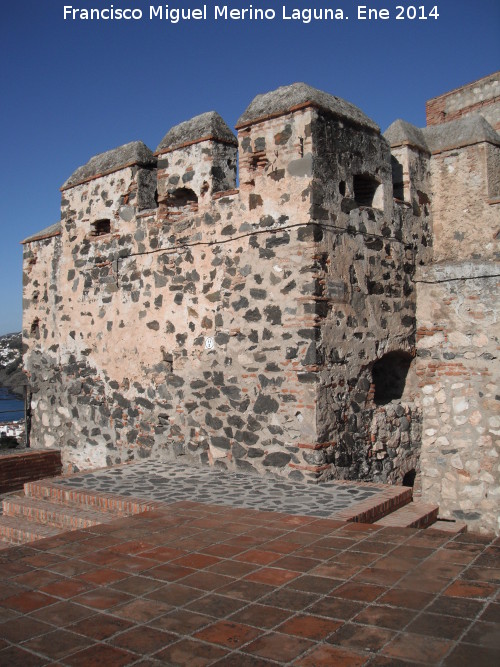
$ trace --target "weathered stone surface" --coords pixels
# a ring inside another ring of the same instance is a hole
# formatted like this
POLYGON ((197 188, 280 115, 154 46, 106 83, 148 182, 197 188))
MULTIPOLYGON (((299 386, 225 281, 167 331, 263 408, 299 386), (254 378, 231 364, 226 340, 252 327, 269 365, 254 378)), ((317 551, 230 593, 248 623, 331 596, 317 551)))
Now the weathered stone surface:
POLYGON ((201 114, 179 124, 170 129, 159 144, 156 150, 157 153, 171 151, 186 144, 204 140, 213 140, 226 142, 238 146, 237 139, 220 115, 214 111, 201 114))
POLYGON ((138 165, 146 167, 156 167, 156 160, 150 149, 143 143, 139 141, 134 141, 92 157, 86 164, 78 168, 64 183, 61 189, 65 190, 76 185, 105 174, 122 169, 127 166, 138 165))
MULTIPOLYGON (((452 516, 464 516, 476 528, 498 530, 494 521, 499 429, 493 382, 497 359, 495 332, 496 268, 492 268, 497 247, 499 147, 488 129, 469 134, 477 142, 430 155, 428 134, 398 120, 383 138, 374 124, 352 105, 300 83, 256 98, 240 121, 237 150, 233 134, 211 113, 172 129, 161 144, 159 164, 138 146, 98 156, 69 180, 61 201, 61 224, 27 239, 24 245, 24 322, 25 366, 33 391, 33 446, 61 445, 66 469, 94 468, 144 458, 209 463, 223 468, 316 481, 333 477, 395 483, 413 483, 452 516)), ((463 145, 461 133, 452 140, 463 145)))
POLYGON ((271 116, 284 114, 298 107, 309 105, 331 113, 336 116, 377 131, 379 130, 378 126, 358 108, 347 101, 314 88, 304 83, 299 82, 290 85, 281 87, 268 93, 257 95, 237 121, 237 127, 256 122, 260 119, 271 116))

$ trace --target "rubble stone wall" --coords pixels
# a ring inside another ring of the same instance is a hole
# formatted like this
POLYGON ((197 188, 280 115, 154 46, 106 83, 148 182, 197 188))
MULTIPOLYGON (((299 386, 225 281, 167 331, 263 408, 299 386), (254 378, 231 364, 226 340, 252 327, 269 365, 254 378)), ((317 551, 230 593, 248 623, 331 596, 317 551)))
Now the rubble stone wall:
POLYGON ((498 301, 500 265, 477 262, 463 262, 424 268, 418 274, 418 341, 417 372, 422 394, 422 440, 421 463, 423 500, 438 503, 443 517, 467 522, 470 529, 498 533, 500 528, 500 416, 498 396, 499 365, 498 361, 499 327, 498 301))

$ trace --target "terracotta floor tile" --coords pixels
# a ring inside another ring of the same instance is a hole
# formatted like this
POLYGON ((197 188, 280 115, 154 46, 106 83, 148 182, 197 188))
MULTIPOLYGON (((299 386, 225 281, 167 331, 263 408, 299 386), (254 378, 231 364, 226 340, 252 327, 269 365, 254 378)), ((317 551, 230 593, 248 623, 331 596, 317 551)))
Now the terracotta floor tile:
POLYGON ((175 583, 171 583, 162 586, 145 595, 147 599, 157 600, 173 606, 183 606, 205 595, 205 591, 180 584, 175 583))
POLYGON ((389 657, 381 655, 379 655, 371 659, 369 663, 370 667, 421 667, 423 663, 404 660, 400 660, 393 657, 389 657))
POLYGON ((395 588, 400 588, 409 590, 420 593, 438 594, 444 591, 450 580, 449 578, 443 578, 434 576, 432 573, 418 573, 412 572, 404 576, 395 584, 395 588))
POLYGON ((218 618, 224 618, 235 612, 245 605, 245 602, 229 597, 222 596, 222 595, 211 594, 198 599, 190 603, 186 608, 190 611, 211 616, 218 618))
POLYGON ((255 627, 265 629, 273 628, 291 616, 294 612, 290 610, 281 609, 267 605, 257 604, 252 604, 243 608, 231 616, 230 620, 236 622, 249 625, 255 627))
POLYGON ((341 552, 338 555, 331 559, 333 562, 342 563, 347 565, 362 566, 362 565, 367 566, 371 564, 380 557, 376 554, 366 553, 359 551, 355 551, 351 550, 341 552))
POLYGON ((128 573, 137 573, 142 572, 151 568, 153 564, 150 559, 139 557, 141 556, 131 556, 123 555, 114 560, 110 561, 109 565, 114 569, 128 573))
POLYGON ((321 594, 327 594, 335 590, 342 582, 334 579, 306 574, 294 579, 285 585, 286 588, 290 588, 296 590, 321 594))
POLYGON ((305 656, 294 662, 294 667, 360 667, 368 662, 368 657, 360 655, 350 651, 330 645, 320 645, 305 656))
POLYGON ((465 635, 462 640, 463 642, 468 643, 475 644, 479 646, 495 649, 499 652, 499 660, 500 658, 500 624, 496 623, 476 622, 465 635))
POLYGON ((480 618, 481 621, 500 623, 500 604, 496 603, 490 603, 481 615, 480 618))
POLYGON ((406 628, 407 632, 415 633, 445 639, 458 639, 463 632, 470 624, 470 620, 466 619, 423 612, 406 628))
POLYGON ((444 596, 467 598, 486 598, 492 594, 495 590, 496 586, 482 583, 474 583, 458 580, 449 586, 444 593, 444 596))
POLYGON ((389 542, 381 541, 374 539, 369 539, 361 542, 356 545, 356 550, 362 552, 377 554, 381 555, 386 554, 391 551, 395 549, 395 545, 389 542))
POLYGON ((387 592, 387 588, 380 586, 353 582, 349 582, 334 589, 333 595, 336 597, 365 602, 372 602, 384 593, 387 592))
POLYGON ((413 620, 417 612, 413 610, 402 608, 394 608, 376 605, 371 605, 364 608, 353 620, 363 624, 376 626, 396 630, 401 630, 413 620))
POLYGON ((201 628, 213 623, 214 619, 213 617, 197 613, 184 609, 176 609, 151 621, 150 625, 161 630, 174 632, 180 635, 190 635, 201 628))
POLYGON ((470 580, 489 583, 500 583, 500 568, 481 567, 471 566, 464 572, 461 575, 462 580, 470 580))
POLYGON ((98 641, 107 639, 117 633, 128 629, 134 625, 130 621, 105 614, 95 614, 72 625, 68 626, 68 630, 84 635, 98 641))
POLYGON ((42 654, 53 660, 59 660, 70 654, 92 645, 93 641, 86 637, 63 629, 59 629, 52 632, 32 639, 23 643, 23 647, 34 652, 42 654))
POLYGON ((192 553, 183 556, 171 562, 174 564, 195 569, 203 569, 215 564, 221 560, 217 557, 199 553, 192 553))
POLYGON ((351 565, 347 564, 337 563, 331 561, 321 564, 311 570, 310 574, 317 576, 321 576, 339 580, 345 580, 350 578, 359 572, 362 568, 362 566, 351 565))
POLYGON ((47 664, 47 659, 35 655, 16 646, 11 646, 0 650, 0 665, 4 665, 6 667, 40 667, 47 664))
POLYGON ((315 544, 315 546, 338 550, 343 550, 347 549, 351 547, 358 542, 354 537, 341 537, 337 535, 332 535, 319 540, 315 544))
POLYGON ((391 586, 397 583, 405 575, 398 571, 393 571, 386 569, 380 569, 375 566, 373 567, 368 567, 362 570, 352 578, 353 580, 365 583, 371 583, 386 586, 391 586))
POLYGON ((315 603, 315 604, 308 608, 308 613, 312 614, 340 620, 349 620, 363 609, 363 604, 359 602, 355 601, 332 597, 329 596, 315 603))
POLYGON ((187 555, 188 552, 184 550, 168 546, 160 546, 148 551, 141 552, 141 557, 157 561, 164 563, 171 561, 182 556, 187 555))
MULTIPOLYGON (((181 579, 194 572, 193 569, 184 567, 170 563, 167 563, 154 567, 148 570, 148 577, 163 581, 175 581, 181 579)), ((153 561, 149 561, 150 567, 151 567, 153 561)))
POLYGON ((279 607, 296 611, 301 611, 318 600, 320 596, 316 594, 292 590, 288 588, 283 588, 273 592, 259 601, 262 604, 279 607))
POLYGON ((64 659, 65 664, 75 667, 122 667, 129 665, 137 660, 137 655, 131 653, 118 648, 103 644, 98 644, 78 652, 69 656, 64 659))
POLYGON ((242 577, 252 572, 259 567, 259 565, 235 560, 220 560, 217 563, 207 568, 208 571, 233 577, 242 577))
POLYGON ((342 625, 342 621, 335 621, 305 614, 299 614, 281 624, 276 630, 276 632, 287 634, 314 640, 323 640, 338 629, 342 625))
POLYGON ((346 623, 328 639, 329 643, 364 652, 377 652, 386 644, 395 637, 396 633, 393 631, 385 628, 370 626, 358 625, 354 623, 346 623))
POLYGON ((273 567, 281 568, 298 572, 305 573, 318 566, 318 560, 316 559, 302 557, 295 555, 287 555, 273 563, 273 567))
POLYGON ((418 610, 422 609, 428 605, 432 601, 434 597, 432 594, 425 592, 420 592, 401 588, 397 588, 389 591, 380 597, 378 603, 383 605, 387 604, 392 606, 401 607, 418 610))
POLYGON ((116 636, 110 640, 111 644, 125 650, 134 652, 143 655, 151 654, 156 652, 179 639, 177 635, 159 630, 155 628, 146 626, 139 626, 126 631, 116 636))
POLYGON ((476 617, 479 612, 484 608, 484 600, 475 600, 463 598, 456 598, 439 596, 426 610, 428 612, 446 615, 455 616, 472 619, 476 617))
POLYGON ((154 549, 155 545, 145 540, 139 539, 131 541, 121 542, 121 541, 110 547, 110 551, 114 552, 114 553, 130 555, 131 554, 138 554, 142 552, 146 552, 150 551, 154 549))
POLYGON ((0 638, 7 640, 12 643, 20 643, 33 637, 52 631, 54 628, 47 624, 29 616, 21 616, 0 624, 0 638))
POLYGON ((52 604, 58 602, 57 598, 35 591, 26 591, 7 598, 2 601, 2 606, 15 610, 22 613, 28 613, 52 604))
POLYGON ((79 576, 80 581, 100 585, 110 584, 123 579, 127 578, 127 575, 119 571, 107 568, 96 569, 91 570, 80 575, 79 576))
POLYGON ((220 645, 229 648, 236 648, 246 644, 260 634, 258 630, 249 626, 234 622, 228 621, 219 621, 195 633, 194 637, 203 641, 220 645))
POLYGON ((146 623, 157 617, 166 613, 173 608, 169 605, 159 601, 137 598, 133 600, 113 609, 113 614, 131 621, 138 623, 146 623))
POLYGON ((411 660, 415 660, 430 664, 438 664, 453 646, 453 642, 446 640, 427 637, 423 640, 422 635, 403 633, 397 637, 382 649, 382 653, 390 657, 411 660))
POLYGON ((230 654, 226 657, 213 663, 213 667, 276 667, 276 662, 272 662, 262 658, 256 658, 258 657, 242 653, 238 651, 230 654))
POLYGON ((292 661, 314 645, 314 643, 306 639, 301 638, 274 632, 270 633, 260 637, 245 647, 244 652, 280 662, 285 663, 292 661))
MULTIPOLYGON (((32 570, 16 577, 12 581, 12 583, 36 589, 49 583, 59 578, 59 575, 50 571, 37 569, 38 570, 32 570)), ((3 583, 0 587, 0 599, 3 599, 10 596, 5 594, 6 592, 6 587, 3 583)))
POLYGON ((2 582, 0 586, 0 602, 5 599, 20 595, 26 592, 26 586, 15 583, 2 582))
POLYGON ((182 584, 208 591, 215 590, 234 581, 234 578, 206 571, 198 571, 193 574, 191 574, 183 579, 182 584))
POLYGON ((248 601, 254 601, 269 593, 273 590, 272 586, 266 584, 249 581, 246 579, 238 579, 218 589, 219 594, 238 599, 248 601))
POLYGON ((445 667, 492 667, 498 663, 499 653, 497 649, 495 649, 468 644, 460 644, 452 650, 442 664, 445 667))
POLYGON ((57 603, 38 610, 30 615, 38 620, 51 624, 57 627, 64 627, 95 614, 95 610, 70 601, 58 601, 57 603))
POLYGON ((294 571, 270 567, 263 567, 263 568, 252 573, 246 576, 244 580, 266 584, 273 586, 280 586, 296 578, 299 574, 294 571))
POLYGON ((330 549, 323 547, 318 547, 316 543, 302 547, 293 553, 294 555, 299 557, 312 558, 318 561, 327 561, 331 559, 336 553, 341 553, 340 550, 330 549))
POLYGON ((245 548, 227 544, 214 544, 205 547, 199 551, 206 553, 210 555, 217 556, 223 558, 231 558, 235 556, 245 550, 245 548))
POLYGON ((249 563, 253 563, 261 565, 267 565, 281 558, 281 554, 274 551, 268 551, 255 549, 251 549, 243 553, 241 553, 237 556, 235 556, 234 560, 241 561, 249 563))
POLYGON ((182 639, 182 640, 157 653, 154 657, 160 660, 164 664, 170 667, 204 667, 212 663, 217 659, 227 655, 227 650, 220 647, 210 645, 195 641, 191 639, 182 639))
POLYGON ((280 554, 288 554, 296 551, 300 548, 304 546, 302 542, 299 541, 299 536, 292 535, 292 540, 280 539, 265 543, 265 550, 273 552, 280 554))
POLYGON ((59 579, 48 584, 39 589, 43 593, 61 598, 68 599, 95 588, 95 586, 75 579, 59 579))
POLYGON ((74 599, 73 601, 79 604, 91 607, 100 610, 106 610, 131 600, 131 596, 125 593, 108 588, 101 587, 82 594, 74 599))
POLYGON ((125 574, 125 577, 115 582, 111 583, 110 588, 132 595, 145 595, 154 591, 164 586, 164 582, 159 580, 150 578, 140 575, 129 576, 125 574))

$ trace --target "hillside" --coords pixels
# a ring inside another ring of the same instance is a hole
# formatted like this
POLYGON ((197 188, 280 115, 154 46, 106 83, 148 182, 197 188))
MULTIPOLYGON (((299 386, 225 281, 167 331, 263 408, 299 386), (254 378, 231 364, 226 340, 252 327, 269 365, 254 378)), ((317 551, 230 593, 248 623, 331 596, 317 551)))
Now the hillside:
POLYGON ((0 336, 0 386, 9 388, 13 393, 18 394, 21 398, 23 395, 23 386, 26 382, 26 378, 22 370, 22 341, 21 332, 0 336))

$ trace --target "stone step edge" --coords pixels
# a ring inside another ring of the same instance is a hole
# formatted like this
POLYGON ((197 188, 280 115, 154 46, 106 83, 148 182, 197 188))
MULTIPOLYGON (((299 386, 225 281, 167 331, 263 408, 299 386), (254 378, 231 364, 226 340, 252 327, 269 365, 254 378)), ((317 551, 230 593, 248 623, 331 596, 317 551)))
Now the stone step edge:
POLYGON ((373 485, 380 489, 380 493, 366 499, 353 504, 349 507, 334 514, 330 518, 350 522, 368 523, 370 524, 375 523, 384 517, 409 504, 412 500, 412 487, 405 487, 375 484, 377 485, 373 485))
POLYGON ((387 516, 376 522, 376 525, 391 527, 426 528, 431 525, 436 521, 440 507, 436 505, 418 502, 412 502, 387 516))
POLYGON ((438 515, 438 518, 435 523, 430 526, 428 530, 444 532, 449 534, 456 535, 467 532, 467 524, 461 521, 458 521, 446 519, 441 519, 438 515))
POLYGON ((60 534, 61 530, 53 527, 49 527, 22 519, 19 517, 0 516, 0 536, 6 541, 10 542, 11 546, 17 544, 22 544, 27 542, 31 542, 54 536, 60 534))
POLYGON ((38 498, 21 496, 17 497, 4 498, 2 502, 3 516, 18 517, 44 525, 59 527, 63 529, 78 529, 97 525, 123 516, 122 512, 111 512, 105 513, 84 507, 71 506, 60 503, 55 503, 38 498))
POLYGON ((34 481, 25 483, 24 488, 25 496, 48 500, 66 505, 85 507, 94 509, 101 512, 120 512, 124 514, 134 514, 159 509, 163 505, 156 501, 150 501, 134 497, 122 496, 115 494, 109 494, 71 487, 46 481, 34 481))

